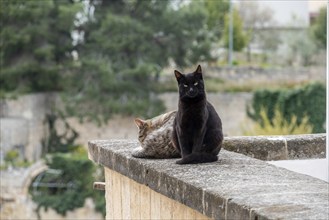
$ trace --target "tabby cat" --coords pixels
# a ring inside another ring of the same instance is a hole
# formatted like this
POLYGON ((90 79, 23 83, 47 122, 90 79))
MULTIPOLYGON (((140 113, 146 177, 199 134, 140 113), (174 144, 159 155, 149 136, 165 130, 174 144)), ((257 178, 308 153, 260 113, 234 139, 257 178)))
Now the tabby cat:
POLYGON ((183 74, 176 70, 174 72, 178 83, 179 91, 179 100, 177 116, 174 121, 173 136, 173 142, 175 146, 180 153, 182 158, 175 163, 179 164, 202 163, 217 161, 218 159, 217 155, 220 151, 223 139, 222 126, 221 120, 214 108, 207 100, 205 90, 201 66, 199 65, 194 73, 183 74))
POLYGON ((143 120, 136 117, 135 122, 139 130, 139 141, 142 147, 135 149, 132 155, 133 157, 142 158, 176 158, 180 156, 180 155, 172 143, 173 122, 177 111, 173 111, 163 114, 151 119, 143 120))

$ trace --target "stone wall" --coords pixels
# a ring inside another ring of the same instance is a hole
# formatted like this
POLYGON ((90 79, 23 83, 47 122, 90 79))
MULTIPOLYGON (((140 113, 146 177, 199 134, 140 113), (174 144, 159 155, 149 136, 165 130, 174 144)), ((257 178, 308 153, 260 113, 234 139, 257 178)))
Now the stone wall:
POLYGON ((1 148, 0 155, 0 162, 2 161, 5 154, 9 149, 17 148, 22 149, 22 156, 29 161, 34 161, 40 158, 41 152, 41 144, 40 140, 45 136, 46 129, 46 125, 44 124, 45 116, 48 113, 53 109, 56 104, 56 100, 57 98, 55 94, 47 93, 42 93, 38 94, 33 94, 21 96, 16 99, 8 99, 0 101, 0 136, 1 134, 0 143, 1 148))
MULTIPOLYGON (((40 141, 46 134, 46 128, 44 123, 45 115, 51 111, 56 106, 57 108, 60 104, 58 97, 53 93, 47 93, 45 94, 33 94, 21 96, 13 100, 0 100, 0 162, 1 164, 6 152, 10 149, 16 148, 21 152, 22 156, 31 161, 38 159, 41 154, 41 145, 40 141)), ((298 68, 281 68, 266 69, 250 67, 235 67, 231 68, 221 67, 212 67, 204 65, 205 74, 210 77, 222 79, 226 83, 244 84, 263 83, 274 83, 289 82, 298 83, 310 81, 318 81, 325 82, 326 78, 326 71, 325 67, 298 68)), ((245 106, 252 99, 252 94, 248 93, 229 93, 213 94, 209 93, 208 98, 214 105, 221 117, 223 122, 224 133, 229 136, 242 135, 241 127, 246 121, 246 115, 245 106)), ((78 141, 82 144, 85 144, 87 140, 96 138, 100 139, 109 138, 133 138, 137 137, 137 130, 133 122, 133 117, 126 118, 116 117, 106 125, 100 128, 93 124, 89 123, 82 125, 78 123, 76 119, 69 119, 75 129, 79 131, 81 135, 78 141)), ((159 96, 164 101, 168 111, 177 108, 178 98, 177 93, 164 93, 159 96)), ((159 79, 164 81, 173 79, 172 68, 165 70, 165 74, 159 79)))
MULTIPOLYGON (((180 209, 180 213, 188 213, 190 209, 194 210, 193 218, 197 219, 201 218, 222 219, 327 219, 329 215, 329 195, 327 182, 280 168, 262 161, 229 151, 223 150, 219 153, 219 161, 211 163, 186 165, 175 165, 175 159, 138 159, 131 156, 132 150, 140 145, 137 140, 102 140, 89 142, 89 158, 96 163, 105 167, 106 185, 107 220, 114 216, 122 217, 124 213, 129 213, 130 217, 139 219, 143 212, 148 213, 150 218, 156 218, 158 212, 152 212, 152 207, 160 201, 154 200, 153 206, 142 205, 143 209, 134 209, 135 201, 143 202, 145 197, 152 199, 152 194, 161 194, 160 203, 163 201, 164 206, 160 212, 165 214, 165 219, 176 219, 176 208, 180 209), (134 196, 127 199, 122 196, 128 193, 134 196)), ((190 219, 185 215, 179 215, 183 219, 190 219)))
MULTIPOLYGON (((35 220, 39 219, 36 211, 38 206, 32 199, 28 192, 30 186, 34 178, 39 174, 47 169, 47 166, 42 161, 38 161, 28 168, 20 168, 5 170, 1 170, 0 181, 0 220, 13 220, 24 219, 35 220)), ((44 220, 48 219, 51 220, 80 219, 82 220, 87 219, 100 220, 104 217, 99 213, 95 211, 95 205, 91 199, 87 198, 83 207, 78 208, 72 211, 67 212, 66 217, 59 214, 54 210, 50 208, 47 209, 43 208, 40 209, 40 219, 44 220)))
POLYGON ((68 211, 65 216, 58 214, 54 209, 50 208, 46 209, 42 207, 39 212, 40 219, 36 211, 38 205, 31 200, 31 198, 27 195, 17 195, 14 201, 1 202, 0 217, 1 220, 43 220, 84 220, 88 219, 97 220, 104 220, 103 216, 99 213, 95 212, 94 204, 91 198, 87 198, 83 207, 77 208, 72 211, 68 211))
POLYGON ((263 82, 270 82, 274 84, 279 83, 283 81, 288 82, 299 83, 311 81, 316 81, 325 82, 326 78, 326 66, 321 67, 303 68, 267 68, 267 69, 252 67, 235 67, 231 68, 223 67, 209 67, 207 70, 208 74, 212 77, 220 78, 226 82, 244 83, 245 84, 252 82, 262 83, 263 82))
POLYGON ((326 134, 325 133, 321 134, 294 135, 268 136, 243 136, 225 137, 224 139, 223 148, 227 150, 239 153, 255 158, 266 161, 286 160, 315 159, 322 158, 326 158, 326 134))
MULTIPOLYGON (((27 160, 34 161, 40 157, 42 148, 41 143, 41 139, 47 135, 47 127, 45 123, 45 118, 46 114, 51 112, 52 108, 59 105, 58 97, 54 94, 35 94, 22 96, 15 100, 6 100, 0 102, 0 131, 1 135, 0 142, 0 162, 2 162, 5 154, 9 149, 17 149, 27 160)), ((221 118, 223 123, 223 131, 226 136, 236 136, 243 135, 242 127, 244 123, 248 123, 246 112, 246 105, 252 100, 252 93, 208 93, 208 99, 214 106, 221 118)), ((76 142, 84 146, 89 139, 115 139, 119 138, 132 139, 136 139, 138 130, 134 123, 134 117, 126 117, 114 116, 108 123, 100 127, 92 123, 88 122, 82 124, 75 118, 68 119, 69 124, 80 134, 76 142)), ((177 109, 178 101, 178 97, 176 93, 164 93, 159 96, 163 100, 168 111, 177 109)), ((308 158, 305 154, 302 158, 308 158)), ((308 157, 313 158, 313 155, 308 157)))
MULTIPOLYGON (((16 149, 20 151, 22 156, 30 161, 34 161, 40 158, 42 150, 41 140, 47 135, 47 126, 45 123, 46 114, 50 113, 54 108, 60 106, 59 97, 55 94, 47 93, 45 94, 34 94, 21 96, 17 99, 0 101, 0 144, 1 148, 0 153, 0 163, 2 162, 6 152, 11 149, 16 149)), ((223 94, 208 94, 208 98, 214 105, 223 120, 224 128, 225 135, 241 135, 241 126, 245 120, 246 116, 245 107, 253 95, 246 93, 225 93, 223 94)), ((83 145, 90 139, 130 138, 137 138, 137 128, 134 123, 134 117, 129 117, 123 118, 119 116, 114 116, 107 124, 100 127, 92 123, 88 123, 80 124, 77 119, 73 118, 68 119, 71 126, 78 131, 80 135, 77 142, 83 145)), ((178 97, 176 93, 164 93, 159 96, 164 102, 168 111, 177 108, 178 102, 178 97)))
MULTIPOLYGON (((296 68, 292 67, 290 68, 284 67, 286 68, 270 68, 248 67, 213 67, 205 65, 202 65, 205 76, 211 78, 216 78, 221 79, 224 83, 243 84, 257 84, 266 83, 279 84, 279 85, 283 82, 289 82, 294 84, 303 83, 311 81, 315 81, 326 82, 326 65, 321 66, 305 68, 300 67, 296 68)), ((164 81, 169 81, 173 79, 173 66, 169 69, 164 70, 164 76, 160 79, 164 81)), ((187 72, 194 71, 195 66, 191 69, 184 70, 187 72)))
MULTIPOLYGON (((207 99, 213 104, 215 108, 222 120, 223 126, 223 131, 226 136, 242 135, 242 127, 244 123, 246 123, 247 119, 246 108, 247 104, 251 101, 252 97, 252 93, 239 92, 241 93, 207 93, 207 99)), ((160 97, 164 102, 168 112, 169 111, 177 109, 178 103, 178 97, 177 93, 165 93, 161 94, 160 93, 160 97)))

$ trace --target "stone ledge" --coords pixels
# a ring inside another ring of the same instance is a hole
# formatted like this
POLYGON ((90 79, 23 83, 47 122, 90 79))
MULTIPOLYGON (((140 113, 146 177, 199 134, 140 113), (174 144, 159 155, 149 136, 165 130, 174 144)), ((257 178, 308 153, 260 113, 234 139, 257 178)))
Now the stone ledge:
POLYGON ((89 158, 100 165, 107 167, 149 187, 153 190, 192 208, 205 215, 215 219, 289 219, 296 218, 319 219, 326 219, 329 214, 329 200, 328 183, 312 177, 292 172, 282 168, 276 167, 265 162, 232 152, 222 150, 219 155, 219 161, 212 163, 193 165, 178 165, 174 163, 176 159, 138 159, 131 156, 132 150, 139 145, 138 140, 99 140, 89 142, 89 158))
POLYGON ((268 161, 271 160, 284 160, 303 159, 326 158, 326 134, 322 134, 293 135, 273 136, 247 136, 225 137, 223 145, 223 148, 227 150, 243 154, 254 158, 268 161))

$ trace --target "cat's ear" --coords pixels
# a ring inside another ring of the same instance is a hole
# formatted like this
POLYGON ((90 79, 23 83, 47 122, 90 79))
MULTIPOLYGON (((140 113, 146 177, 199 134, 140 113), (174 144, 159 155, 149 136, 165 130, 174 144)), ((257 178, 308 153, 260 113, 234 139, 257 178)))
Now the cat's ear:
POLYGON ((198 65, 197 70, 196 68, 195 73, 200 74, 202 74, 202 70, 200 65, 198 65))
POLYGON ((180 81, 180 80, 183 76, 183 74, 176 70, 174 70, 175 75, 178 82, 180 81))
POLYGON ((134 119, 135 123, 139 129, 143 127, 146 122, 144 120, 137 118, 134 119))
POLYGON ((203 78, 202 74, 202 70, 200 65, 199 64, 196 70, 195 69, 194 75, 200 77, 201 80, 203 78))

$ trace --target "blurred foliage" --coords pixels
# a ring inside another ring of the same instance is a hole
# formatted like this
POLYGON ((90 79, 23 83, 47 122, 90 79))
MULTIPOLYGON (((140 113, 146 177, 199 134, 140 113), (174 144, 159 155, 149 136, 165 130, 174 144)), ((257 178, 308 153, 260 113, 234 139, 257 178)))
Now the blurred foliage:
POLYGON ((272 9, 263 4, 257 1, 239 1, 238 3, 240 16, 243 22, 243 26, 248 38, 247 43, 247 48, 246 52, 248 64, 252 62, 251 48, 253 43, 257 42, 258 46, 263 50, 265 62, 268 54, 274 51, 279 43, 280 39, 278 38, 277 34, 270 32, 276 32, 275 30, 271 31, 267 31, 263 32, 258 30, 265 29, 273 25, 274 21, 273 17, 274 13, 272 9))
POLYGON ((206 11, 198 2, 187 4, 183 4, 175 8, 171 1, 156 0, 152 1, 92 1, 86 7, 95 11, 85 15, 89 19, 78 27, 84 37, 83 42, 77 45, 77 50, 79 57, 75 70, 67 86, 66 95, 68 106, 68 112, 81 118, 85 116, 90 119, 100 122, 108 120, 111 115, 116 114, 128 115, 137 114, 146 117, 157 115, 165 109, 163 104, 155 95, 157 84, 160 72, 172 60, 179 66, 186 66, 196 62, 211 59, 210 52, 211 45, 210 41, 211 35, 206 29, 207 16, 206 11))
POLYGON ((4 159, 6 163, 7 162, 11 163, 15 160, 18 159, 19 155, 19 152, 17 150, 13 149, 14 150, 9 150, 6 154, 4 159))
POLYGON ((21 156, 18 149, 12 149, 8 151, 7 151, 4 158, 4 163, 0 165, 0 170, 5 170, 9 168, 7 167, 16 167, 14 168, 21 167, 27 167, 31 165, 31 163, 25 159, 24 159, 22 155, 21 156))
MULTIPOLYGON (((243 30, 243 22, 237 10, 233 8, 233 50, 236 51, 240 51, 247 45, 248 37, 247 33, 243 30)), ((229 46, 229 29, 230 23, 229 14, 226 14, 224 24, 224 31, 223 38, 225 47, 228 48, 229 46)))
POLYGON ((304 66, 308 66, 312 64, 312 58, 316 52, 317 50, 315 43, 312 39, 309 32, 307 30, 303 30, 298 33, 288 33, 285 35, 287 48, 279 54, 279 60, 280 58, 282 64, 286 64, 288 66, 296 66, 296 64, 298 64, 304 66))
MULTIPOLYGON (((0 94, 57 91, 62 92, 67 108, 67 114, 102 122, 108 120, 111 115, 116 114, 130 115, 135 114, 151 117, 164 110, 164 105, 155 95, 159 75, 162 69, 172 61, 181 67, 213 59, 210 52, 215 34, 208 27, 209 18, 208 11, 203 1, 194 1, 186 3, 159 0, 149 1, 132 1, 118 0, 114 1, 96 0, 85 1, 63 0, 43 0, 15 1, 3 0, 1 4, 1 29, 0 36, 2 40, 0 45, 1 53, 1 77, 0 81, 1 89, 0 94)), ((224 5, 228 3, 223 1, 224 5)))
POLYGON ((315 22, 311 28, 316 42, 319 48, 324 49, 326 49, 327 33, 327 7, 324 7, 320 9, 319 16, 317 17, 315 22))
POLYGON ((43 148, 43 155, 50 153, 60 152, 64 153, 69 152, 73 150, 77 147, 76 140, 79 135, 69 124, 66 120, 63 114, 59 112, 55 113, 53 112, 48 114, 47 114, 44 122, 48 128, 45 137, 41 141, 43 148), (61 133, 58 132, 60 129, 61 133))
POLYGON ((76 144, 76 140, 78 137, 78 133, 70 126, 61 112, 56 111, 50 113, 46 116, 45 123, 48 127, 47 134, 42 141, 43 149, 43 155, 46 156, 46 161, 49 168, 60 171, 60 175, 54 177, 50 180, 42 180, 54 184, 62 185, 66 183, 67 187, 61 188, 50 188, 46 187, 38 189, 36 194, 32 184, 30 191, 34 201, 38 204, 37 213, 42 206, 46 208, 50 207, 57 211, 60 214, 65 215, 66 212, 83 206, 87 197, 91 197, 95 204, 96 211, 101 212, 105 217, 105 198, 103 192, 93 190, 92 185, 94 181, 104 181, 104 175, 101 170, 103 169, 94 165, 87 157, 87 152, 84 147, 76 144))
POLYGON ((1 0, 0 23, 1 28, 0 35, 1 40, 0 47, 0 63, 1 67, 0 90, 8 92, 16 92, 20 93, 33 92, 58 91, 63 89, 62 83, 65 65, 69 65, 72 59, 70 52, 73 48, 71 34, 74 27, 73 20, 76 14, 81 8, 81 4, 74 4, 69 0, 64 0, 60 1, 52 0, 43 1, 35 0, 24 1, 18 0, 1 0))
POLYGON ((85 199, 89 197, 93 199, 97 211, 101 212, 105 217, 105 201, 104 192, 97 191, 93 190, 93 183, 95 180, 100 181, 104 181, 104 177, 101 172, 97 171, 98 168, 88 159, 86 150, 81 146, 71 153, 56 153, 48 157, 47 162, 48 168, 60 171, 58 175, 47 179, 40 179, 46 183, 50 183, 55 186, 67 186, 65 187, 41 187, 35 188, 31 184, 30 191, 32 198, 38 205, 37 212, 39 212, 41 207, 48 208, 52 208, 60 214, 65 215, 67 211, 71 211, 84 205, 85 199))
POLYGON ((243 126, 243 134, 248 136, 255 135, 282 135, 303 134, 307 134, 312 133, 313 129, 311 125, 307 122, 309 121, 307 117, 303 117, 301 121, 297 124, 297 116, 293 114, 289 122, 284 118, 282 114, 276 106, 274 112, 274 117, 270 120, 264 108, 261 108, 260 113, 260 118, 263 123, 255 123, 250 125, 250 123, 245 123, 243 126))
POLYGON ((229 1, 227 0, 219 0, 213 1, 215 0, 206 0, 204 1, 206 12, 207 10, 207 24, 209 29, 213 31, 214 35, 219 39, 221 39, 223 35, 224 25, 225 13, 226 15, 229 11, 229 1))
POLYGON ((304 117, 307 117, 309 124, 313 127, 312 132, 315 133, 320 133, 325 132, 324 126, 326 118, 326 87, 321 83, 314 83, 293 89, 273 90, 269 90, 267 89, 255 91, 251 104, 252 105, 247 107, 247 115, 252 119, 264 127, 265 122, 261 115, 262 109, 266 112, 267 117, 273 126, 275 115, 275 108, 279 111, 282 116, 288 123, 292 123, 293 118, 297 116, 296 125, 301 125, 304 117))

